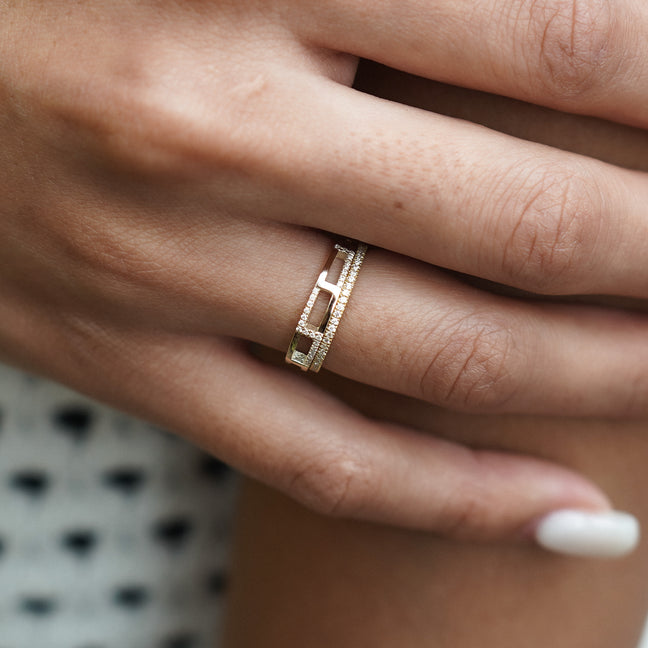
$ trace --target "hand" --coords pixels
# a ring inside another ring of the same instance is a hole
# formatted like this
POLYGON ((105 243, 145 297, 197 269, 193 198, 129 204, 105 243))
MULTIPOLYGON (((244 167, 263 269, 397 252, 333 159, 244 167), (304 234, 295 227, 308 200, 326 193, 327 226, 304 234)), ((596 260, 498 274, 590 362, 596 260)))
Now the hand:
MULTIPOLYGON (((237 467, 321 511, 477 538, 512 536, 545 512, 562 507, 607 508, 608 502, 593 485, 566 470, 532 459, 470 450, 407 429, 369 421, 293 373, 270 368, 247 355, 244 339, 284 350, 331 242, 326 232, 363 239, 378 248, 370 251, 326 367, 357 380, 462 410, 621 416, 647 413, 648 323, 639 316, 589 307, 532 305, 476 290, 424 262, 542 292, 600 292, 640 295, 647 291, 645 258, 647 219, 642 215, 648 186, 643 175, 367 96, 350 89, 357 60, 334 51, 363 11, 363 3, 172 2, 4 2, 0 54, 2 220, 0 224, 0 348, 9 361, 53 377, 124 409, 176 430, 237 467)), ((399 52, 418 42, 415 27, 392 30, 393 15, 378 9, 363 38, 397 65, 399 52)), ((422 13, 421 26, 432 20, 423 7, 409 7, 422 13)))

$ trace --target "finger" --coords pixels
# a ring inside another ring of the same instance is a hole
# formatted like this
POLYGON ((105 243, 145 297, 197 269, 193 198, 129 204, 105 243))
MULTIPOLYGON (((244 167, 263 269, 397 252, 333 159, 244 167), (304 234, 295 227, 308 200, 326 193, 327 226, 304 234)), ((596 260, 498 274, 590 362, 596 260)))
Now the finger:
MULTIPOLYGON (((327 369, 358 381, 425 400, 450 409, 483 412, 531 413, 583 416, 642 416, 648 414, 648 317, 589 306, 528 302, 485 292, 428 265, 376 249, 370 249, 324 365, 327 369)), ((216 266, 206 273, 212 253, 201 248, 210 237, 200 235, 192 244, 194 266, 180 269, 180 276, 194 276, 196 284, 206 287, 201 307, 186 307, 200 315, 191 330, 220 333, 250 339, 285 352, 316 279, 333 245, 323 233, 284 228, 258 227, 245 234, 245 253, 224 268, 216 266), (219 326, 213 322, 213 309, 219 311, 219 326)), ((237 238, 220 237, 218 243, 221 255, 240 248, 237 238)), ((323 293, 313 310, 323 307, 328 299, 323 293)), ((313 314, 310 324, 317 326, 317 315, 313 314)))
POLYGON ((311 86, 300 100, 304 119, 295 116, 282 134, 281 147, 276 147, 272 170, 259 170, 301 200, 278 202, 266 210, 275 217, 297 224, 327 229, 454 270, 535 292, 554 294, 613 294, 648 297, 648 217, 644 206, 648 203, 648 176, 574 154, 523 141, 467 123, 380 100, 331 83, 311 86), (294 159, 301 160, 296 173, 294 159))
POLYGON ((93 347, 92 356, 99 369, 91 385, 84 374, 84 388, 121 407, 178 432, 249 475, 271 485, 320 513, 368 520, 431 531, 454 537, 478 539, 521 538, 528 525, 548 512, 572 507, 603 512, 610 504, 593 484, 565 468, 527 457, 474 451, 407 428, 370 421, 293 373, 264 365, 235 346, 212 338, 183 338, 160 335, 156 340, 130 332, 119 338, 119 353, 103 340, 93 347), (102 374, 125 376, 115 389, 103 387, 102 374))
MULTIPOLYGON (((342 234, 450 269, 535 292, 554 294, 615 294, 640 297, 648 296, 648 217, 648 176, 580 156, 523 141, 474 125, 374 98, 311 75, 280 76, 269 71, 263 89, 247 102, 245 128, 235 126, 241 122, 236 107, 225 102, 208 115, 186 114, 186 128, 173 128, 187 150, 195 150, 206 180, 195 188, 195 210, 204 210, 204 219, 214 221, 214 214, 237 214, 228 221, 274 219, 342 234)), ((183 173, 184 156, 174 172, 183 173)))
POLYGON ((436 82, 364 60, 360 64, 354 84, 355 88, 368 94, 433 112, 466 120, 516 137, 595 158, 617 166, 648 172, 648 131, 608 121, 571 114, 554 110, 502 96, 436 82))
POLYGON ((631 0, 510 0, 506 2, 483 0, 468 3, 445 0, 433 3, 411 0, 398 3, 383 1, 373 3, 369 18, 364 3, 339 1, 309 2, 306 11, 295 12, 300 22, 295 26, 309 41, 337 51, 344 51, 428 78, 509 96, 571 112, 595 115, 644 127, 648 126, 646 45, 648 32, 648 9, 644 3, 631 0))

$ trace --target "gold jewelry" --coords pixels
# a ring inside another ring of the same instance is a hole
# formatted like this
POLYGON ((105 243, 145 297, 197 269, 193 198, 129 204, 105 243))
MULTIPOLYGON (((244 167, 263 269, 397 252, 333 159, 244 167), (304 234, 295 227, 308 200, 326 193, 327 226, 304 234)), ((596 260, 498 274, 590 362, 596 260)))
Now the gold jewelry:
POLYGON ((349 299, 359 271, 367 251, 368 247, 365 243, 349 240, 336 244, 317 280, 300 318, 286 355, 286 362, 299 366, 301 370, 319 372, 330 347, 349 299), (309 321, 311 313, 320 294, 329 295, 327 308, 320 322, 314 325, 309 321), (339 277, 335 283, 329 280, 329 274, 336 259, 342 259, 343 265, 339 277))

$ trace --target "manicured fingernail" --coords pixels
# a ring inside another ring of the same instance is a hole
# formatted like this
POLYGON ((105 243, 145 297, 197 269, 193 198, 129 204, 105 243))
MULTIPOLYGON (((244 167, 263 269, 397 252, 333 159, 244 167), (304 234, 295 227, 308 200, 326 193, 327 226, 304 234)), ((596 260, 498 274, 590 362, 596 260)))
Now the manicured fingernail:
POLYGON ((624 556, 636 548, 640 537, 640 528, 638 520, 630 514, 617 511, 600 512, 598 513, 566 509, 553 512, 541 519, 535 530, 535 538, 538 544, 551 551, 573 556, 609 558, 624 556))

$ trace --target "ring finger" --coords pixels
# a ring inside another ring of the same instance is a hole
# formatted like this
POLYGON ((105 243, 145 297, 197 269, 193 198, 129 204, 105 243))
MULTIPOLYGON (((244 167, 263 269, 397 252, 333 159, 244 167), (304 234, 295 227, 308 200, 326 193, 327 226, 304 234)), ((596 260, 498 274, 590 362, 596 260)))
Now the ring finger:
MULTIPOLYGON (((326 367, 346 377, 455 409, 474 411, 609 416, 642 415, 648 413, 648 404, 643 396, 648 380, 648 321, 643 315, 617 312, 586 305, 539 304, 492 294, 470 286, 440 270, 384 250, 372 249, 368 254, 326 360, 326 367)), ((269 229, 258 234, 257 253, 241 261, 241 268, 230 270, 241 278, 239 285, 222 293, 225 318, 234 325, 218 333, 242 336, 285 352, 302 309, 332 244, 322 233, 269 229)))

